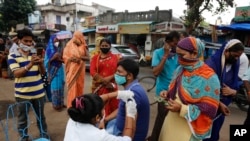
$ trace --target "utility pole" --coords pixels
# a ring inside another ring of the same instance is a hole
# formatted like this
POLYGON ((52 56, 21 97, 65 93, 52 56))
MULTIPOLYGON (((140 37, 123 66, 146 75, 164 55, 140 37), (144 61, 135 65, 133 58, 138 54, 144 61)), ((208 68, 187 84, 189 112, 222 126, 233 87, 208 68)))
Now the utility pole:
POLYGON ((77 31, 77 18, 78 20, 77 15, 77 1, 75 0, 75 31, 77 31))

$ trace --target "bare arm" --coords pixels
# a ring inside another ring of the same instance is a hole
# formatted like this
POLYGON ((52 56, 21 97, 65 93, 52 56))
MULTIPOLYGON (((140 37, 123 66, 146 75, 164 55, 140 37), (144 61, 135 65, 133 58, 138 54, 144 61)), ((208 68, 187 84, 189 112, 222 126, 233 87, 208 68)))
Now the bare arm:
POLYGON ((164 67, 164 65, 168 57, 170 52, 170 48, 168 44, 165 44, 164 47, 164 57, 163 55, 159 64, 157 66, 153 67, 153 74, 157 77, 162 71, 164 67))
POLYGON ((136 120, 130 117, 126 116, 125 124, 123 132, 123 136, 128 136, 132 138, 133 139, 135 133, 136 125, 136 120))
POLYGON ((25 76, 28 71, 32 68, 33 64, 30 62, 29 64, 24 67, 14 70, 14 72, 13 72, 15 77, 18 78, 25 76))
POLYGON ((161 61, 157 66, 153 67, 153 73, 156 77, 157 76, 160 74, 164 67, 164 65, 166 61, 168 56, 163 56, 161 60, 161 61))

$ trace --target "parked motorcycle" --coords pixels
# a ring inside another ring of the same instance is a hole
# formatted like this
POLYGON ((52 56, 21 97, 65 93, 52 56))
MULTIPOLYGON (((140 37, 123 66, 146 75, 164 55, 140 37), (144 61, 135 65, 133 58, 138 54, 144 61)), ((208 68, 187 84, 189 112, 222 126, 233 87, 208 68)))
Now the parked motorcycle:
POLYGON ((240 88, 237 93, 235 97, 233 97, 233 103, 235 103, 240 110, 247 112, 249 104, 248 100, 247 96, 248 98, 247 92, 244 86, 245 85, 241 85, 240 88))

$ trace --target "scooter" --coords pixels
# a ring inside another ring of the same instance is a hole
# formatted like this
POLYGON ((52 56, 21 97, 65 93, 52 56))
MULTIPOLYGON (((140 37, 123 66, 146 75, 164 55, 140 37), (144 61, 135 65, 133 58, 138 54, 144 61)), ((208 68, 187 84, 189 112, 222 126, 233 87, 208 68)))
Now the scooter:
POLYGON ((235 97, 233 97, 233 103, 235 103, 240 110, 247 112, 249 104, 247 92, 244 86, 245 85, 241 85, 239 91, 238 89, 237 93, 235 97))

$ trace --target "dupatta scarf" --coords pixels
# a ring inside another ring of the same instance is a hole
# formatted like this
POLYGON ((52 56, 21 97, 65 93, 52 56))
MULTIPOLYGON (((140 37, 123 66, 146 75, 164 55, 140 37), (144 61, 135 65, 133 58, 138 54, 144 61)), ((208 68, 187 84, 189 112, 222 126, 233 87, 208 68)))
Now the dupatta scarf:
MULTIPOLYGON (((202 42, 198 39, 191 37, 189 37, 185 40, 189 43, 185 43, 182 45, 187 46, 185 45, 191 46, 191 50, 197 52, 197 62, 192 64, 192 65, 188 62, 181 62, 181 59, 179 57, 179 63, 181 64, 177 69, 171 83, 170 83, 168 96, 166 97, 169 99, 175 99, 177 94, 181 101, 184 105, 188 105, 188 110, 185 116, 188 123, 193 136, 198 139, 203 139, 210 136, 214 117, 215 117, 219 104, 219 93, 220 87, 218 78, 214 71, 200 60, 199 57, 202 56, 205 47, 202 42)), ((178 48, 183 44, 179 44, 185 42, 181 40, 178 44, 178 48)))
MULTIPOLYGON (((87 52, 87 45, 84 38, 83 34, 79 31, 75 31, 75 32, 72 39, 69 41, 64 49, 63 54, 63 59, 65 64, 66 80, 67 86, 69 91, 72 86, 77 80, 78 79, 84 79, 85 71, 85 63, 84 61, 80 61, 80 63, 74 63, 69 60, 73 57, 81 58, 82 56, 86 56, 87 52)), ((83 85, 82 87, 83 81, 80 86, 79 84, 79 89, 83 89, 83 85)))
POLYGON ((49 80, 52 80, 56 74, 58 70, 58 68, 60 68, 62 64, 62 62, 55 60, 54 59, 51 63, 50 61, 51 59, 55 54, 56 52, 60 51, 61 46, 55 47, 54 44, 54 40, 56 39, 56 35, 54 34, 52 35, 51 35, 47 46, 46 49, 44 61, 44 63, 46 70, 49 75, 48 77, 50 77, 49 80))

